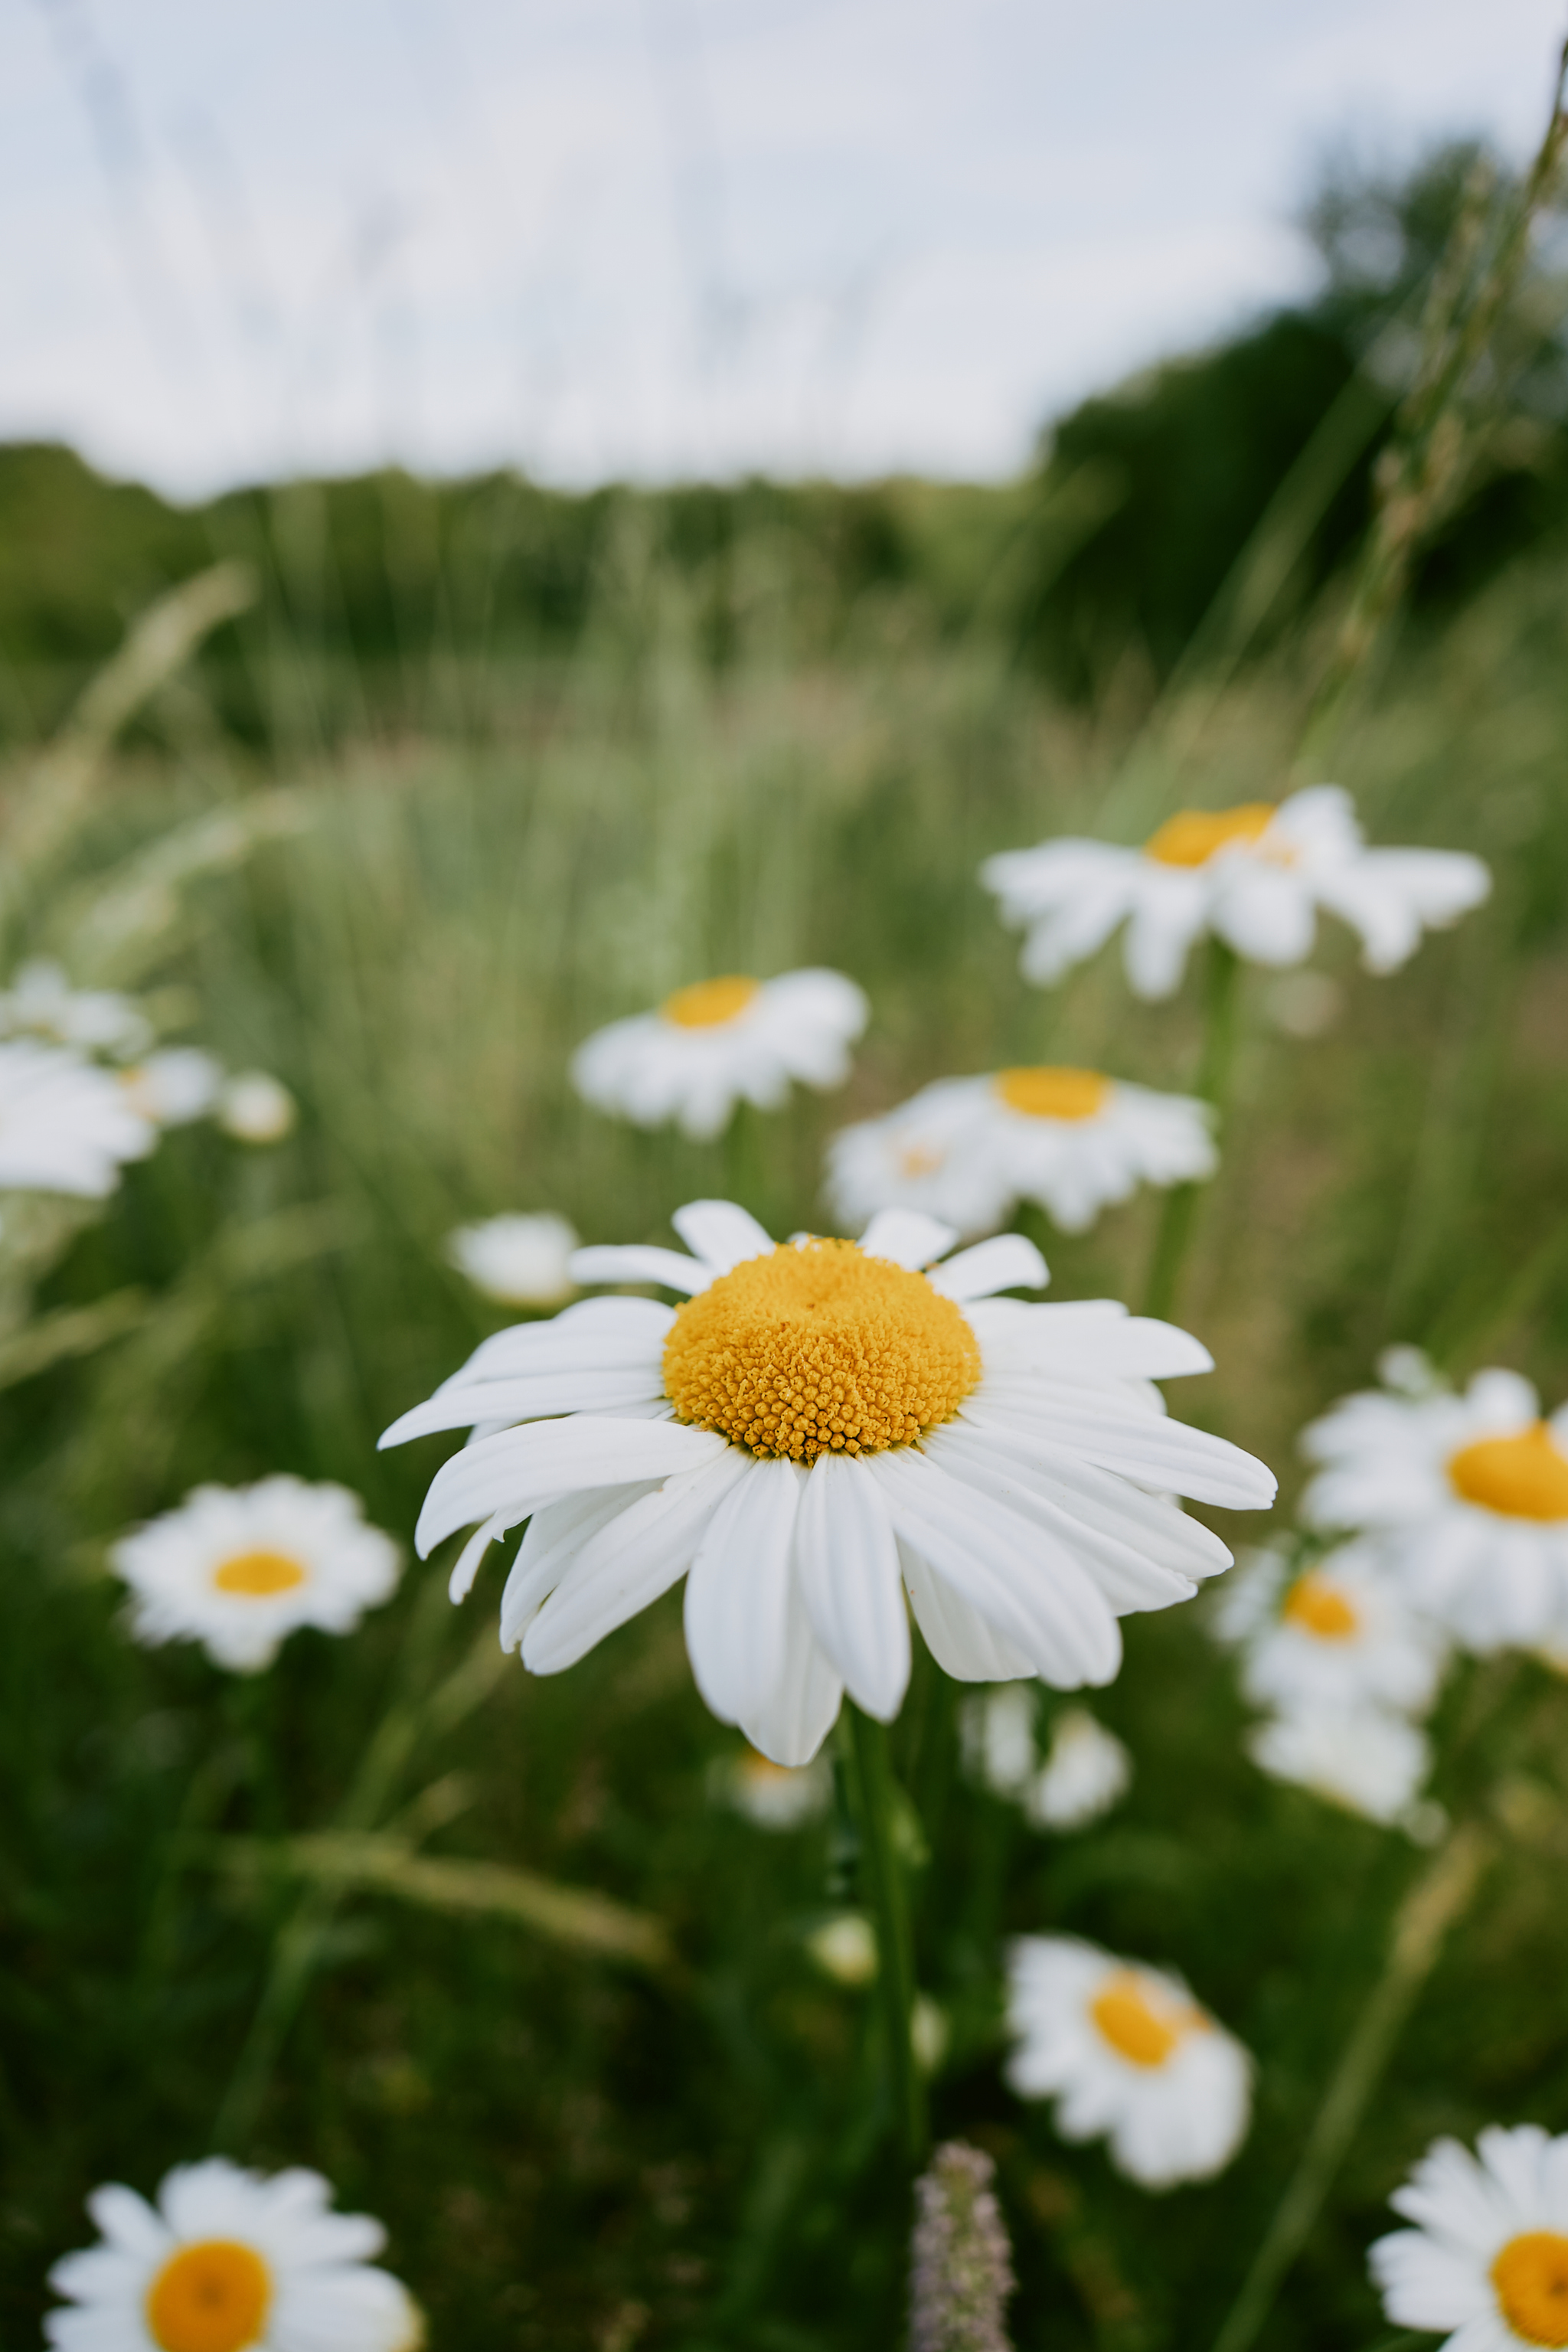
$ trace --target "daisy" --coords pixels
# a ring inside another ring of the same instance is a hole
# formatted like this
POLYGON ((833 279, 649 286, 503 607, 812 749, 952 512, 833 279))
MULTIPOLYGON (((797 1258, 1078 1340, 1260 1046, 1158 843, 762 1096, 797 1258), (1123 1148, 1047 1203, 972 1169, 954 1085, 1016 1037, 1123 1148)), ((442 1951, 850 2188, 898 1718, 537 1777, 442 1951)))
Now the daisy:
POLYGON ((1385 1826, 1405 1822, 1431 1767, 1431 1747, 1422 1731, 1402 1716, 1380 1707, 1363 1705, 1348 1706, 1308 1706, 1292 1709, 1255 1727, 1247 1745, 1254 1761, 1273 1778, 1303 1787, 1341 1808, 1385 1826))
POLYGON ((0 1189, 35 1190, 103 1200, 116 1190, 122 1163, 146 1156, 156 1139, 156 1126, 130 1101, 116 1076, 69 1051, 24 1039, 0 1045, 0 1189))
POLYGON ((1127 1748, 1084 1707, 1064 1709, 1056 1721, 1045 1764, 1022 1792, 1026 1817, 1037 1827, 1058 1830, 1078 1829, 1100 1817, 1121 1799, 1131 1781, 1131 1760, 1127 1748))
POLYGON ((140 1115, 163 1128, 190 1123, 212 1110, 225 1081, 221 1065, 199 1047, 188 1046, 158 1049, 117 1075, 126 1098, 140 1115))
POLYGON ((369 2217, 334 2213, 329 2182, 300 2168, 265 2177, 215 2158, 172 2169, 162 2183, 155 2206, 119 2183, 98 2188, 87 2200, 101 2242, 56 2263, 49 2282, 68 2305, 45 2316, 45 2336, 57 2352, 416 2352, 424 2340, 422 2315, 401 2283, 370 2263, 385 2242, 382 2225, 369 2217))
POLYGON ((20 968, 9 991, 0 994, 0 1036, 33 1036, 43 1041, 126 1060, 144 1052, 153 1037, 151 1024, 133 1000, 116 992, 73 990, 62 967, 51 961, 38 960, 20 968))
POLYGON ((771 1831, 790 1831, 821 1816, 831 1798, 831 1776, 825 1759, 819 1756, 807 1766, 794 1769, 778 1765, 749 1747, 738 1754, 715 1759, 710 1774, 710 1791, 717 1801, 741 1813, 755 1826, 771 1831))
POLYGON ((1021 1200, 1036 1202, 1066 1232, 1087 1231, 1103 1207, 1127 1199, 1141 1181, 1163 1185, 1207 1178, 1216 1166, 1212 1110, 1195 1098, 1167 1095, 1075 1067, 1008 1068, 984 1076, 937 1081, 892 1112, 842 1130, 829 1144, 827 1193, 837 1216, 857 1225, 883 1208, 907 1207, 941 1217, 967 1236, 1005 1225, 1021 1200))
POLYGON ((446 1250, 450 1260, 485 1297, 505 1305, 554 1307, 572 1297, 575 1289, 569 1265, 580 1238, 567 1219, 551 1213, 500 1215, 458 1228, 448 1236, 446 1250))
POLYGON ((1391 1579, 1373 1544, 1346 1543, 1294 1575, 1279 1552, 1258 1553, 1230 1581, 1215 1621, 1219 1637, 1243 1649, 1242 1688, 1254 1704, 1289 1710, 1376 1706, 1411 1714, 1425 1713, 1436 1696, 1447 1646, 1439 1628, 1414 1611, 1402 1588, 1391 1579))
POLYGON ((216 1116, 219 1126, 235 1139, 255 1145, 268 1145, 285 1139, 297 1122, 298 1108, 292 1094, 276 1076, 265 1071, 256 1070, 237 1073, 225 1082, 218 1098, 216 1116))
POLYGON ((1568 2135, 1551 2137, 1537 2126, 1491 2126, 1479 2133, 1478 2159, 1452 2137, 1436 2141, 1390 2202, 1415 2228, 1394 2232, 1373 2244, 1368 2259, 1388 2317, 1396 2326, 1443 2332, 1455 2352, 1511 2352, 1511 2347, 1568 2347, 1568 2135))
POLYGON ((936 1663, 964 1681, 1040 1677, 1063 1688, 1111 1680, 1121 1662, 1119 1615, 1175 1602, 1231 1560, 1220 1539, 1180 1510, 1173 1494, 1243 1509, 1267 1506, 1276 1484, 1265 1467, 1227 1443, 1166 1419, 1153 1379, 1209 1369, 1210 1358, 1190 1336, 1105 1302, 1039 1307, 994 1296, 1047 1278, 1038 1253, 1019 1235, 998 1236, 934 1267, 952 1230, 903 1211, 877 1217, 859 1243, 803 1236, 778 1247, 742 1208, 705 1201, 676 1213, 691 1257, 655 1247, 585 1248, 573 1263, 581 1282, 658 1283, 686 1295, 679 1309, 637 1297, 596 1298, 485 1340, 466 1366, 384 1433, 384 1445, 441 1430, 486 1430, 436 1474, 416 1532, 422 1556, 460 1528, 478 1526, 450 1580, 454 1599, 468 1592, 486 1546, 531 1515, 501 1602, 501 1639, 536 1673, 565 1669, 686 1574, 685 1634, 698 1687, 712 1711, 779 1764, 807 1762, 837 1717, 843 1692, 884 1722, 898 1713, 910 1669, 905 1596, 936 1663))
POLYGON ((1314 1527, 1374 1533, 1411 1600, 1471 1650, 1486 1652, 1509 1643, 1531 1646, 1568 1628, 1568 1405, 1544 1421, 1534 1387, 1511 1370, 1479 1372, 1463 1393, 1363 1392, 1343 1401, 1303 1433, 1302 1450, 1321 1467, 1303 1496, 1303 1514, 1314 1527))
POLYGON ((390 1537, 364 1523, 359 1497, 342 1486, 277 1475, 243 1488, 201 1486, 178 1507, 120 1539, 108 1555, 110 1566, 132 1590, 132 1635, 149 1646, 181 1638, 201 1641, 213 1663, 234 1672, 252 1672, 268 1666, 285 1636, 302 1625, 339 1633, 353 1630, 363 1610, 388 1599, 398 1580, 400 1551, 390 1537))
POLYGON ((618 1021, 592 1034, 577 1050, 571 1067, 577 1092, 596 1108, 649 1128, 675 1118, 689 1137, 705 1140, 720 1134, 742 1099, 765 1111, 783 1107, 793 1079, 822 1090, 837 1087, 849 1074, 849 1046, 866 1026, 869 1008, 862 990, 843 975, 824 969, 805 969, 765 982, 731 974, 675 991, 656 1011, 618 1021))
POLYGON ((1365 846, 1350 796, 1339 786, 1321 784, 1296 793, 1279 806, 1258 801, 1216 812, 1184 811, 1170 818, 1138 849, 1070 837, 991 857, 982 867, 982 882, 999 898, 1004 920, 1028 932, 1022 962, 1026 978, 1046 986, 1097 950, 1125 919, 1124 961, 1130 985, 1144 999, 1166 998, 1179 986, 1189 950, 1206 930, 1248 961, 1279 968, 1302 963, 1312 951, 1319 909, 1335 914, 1358 932, 1367 970, 1382 973, 1397 969, 1415 951, 1424 929, 1444 927, 1487 897, 1491 883, 1488 867, 1473 856, 1425 849, 1374 849, 1365 846))
POLYGON ((1035 1731, 1037 1694, 1031 1684, 1005 1684, 966 1701, 960 1714, 961 1749, 969 1776, 999 1798, 1017 1800, 1039 1767, 1035 1731))
POLYGON ((1007 1952, 1007 2023, 1017 2044, 1006 2068, 1010 2084, 1023 2098, 1056 2097, 1056 2128, 1069 2141, 1107 2137, 1112 2162, 1146 2189, 1214 2176, 1232 2158, 1246 2134, 1250 2116, 1251 2061, 1247 2052, 1201 2007, 1180 1977, 1119 1958, 1075 1937, 1017 1937, 1007 1952))

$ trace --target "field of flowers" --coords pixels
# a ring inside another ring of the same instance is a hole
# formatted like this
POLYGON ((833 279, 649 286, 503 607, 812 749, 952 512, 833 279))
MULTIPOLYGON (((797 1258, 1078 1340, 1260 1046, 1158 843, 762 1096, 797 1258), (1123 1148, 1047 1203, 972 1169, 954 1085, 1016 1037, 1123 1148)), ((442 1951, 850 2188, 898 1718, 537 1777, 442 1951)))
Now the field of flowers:
POLYGON ((1442 628, 1399 630, 1403 568, 1464 466, 1475 378, 1514 221, 1441 288, 1359 567, 1267 656, 1247 656, 1246 580, 1197 660, 1157 691, 1130 656, 1089 707, 1058 701, 984 631, 939 629, 889 593, 832 657, 797 649, 798 580, 764 533, 748 549, 745 625, 716 667, 689 579, 624 547, 570 653, 474 677, 443 641, 408 650, 409 726, 317 727, 335 684, 310 646, 249 614, 253 583, 220 565, 147 614, 50 744, 12 763, 0 812, 0 1359, 4 1564, 0 2342, 123 2352, 509 2352, 1002 2347, 1364 2352, 1456 2333, 1467 2352, 1568 2342, 1567 2141, 1568 1975, 1568 625, 1559 559, 1521 562, 1442 628), (271 748, 242 750, 216 720, 189 656, 235 614, 271 748), (1387 2200, 1426 2159, 1394 2245, 1387 2200))

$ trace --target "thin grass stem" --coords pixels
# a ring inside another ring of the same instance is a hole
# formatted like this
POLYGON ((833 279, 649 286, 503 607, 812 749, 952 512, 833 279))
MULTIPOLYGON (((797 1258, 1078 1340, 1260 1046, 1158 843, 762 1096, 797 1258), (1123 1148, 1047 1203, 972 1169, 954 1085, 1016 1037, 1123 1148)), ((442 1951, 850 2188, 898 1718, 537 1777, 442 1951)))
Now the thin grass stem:
POLYGON ((1406 1895, 1398 1912, 1385 1965, 1339 2059, 1294 2173, 1215 2343, 1214 2352, 1248 2352, 1267 2321, 1282 2282, 1309 2237, 1365 2109, 1380 2081, 1405 2021, 1438 1958, 1447 1934, 1467 1907, 1493 1852, 1492 1842, 1479 1826, 1468 1822, 1456 1830, 1406 1895))
MULTIPOLYGON (((1221 1127, 1230 1093, 1239 1028, 1239 958, 1227 944, 1215 937, 1208 941, 1204 1041, 1194 1092, 1213 1108, 1216 1128, 1221 1127)), ((1200 1184, 1191 1181, 1169 1187, 1163 1201, 1144 1303, 1144 1313, 1164 1319, 1173 1310, 1196 1220, 1200 1184)))
POLYGON ((912 2044, 914 1983, 912 1940, 903 1862, 898 1851, 896 1825, 899 1800, 890 1767, 886 1727, 847 1701, 856 1808, 860 1826, 861 1882, 876 1920, 879 1954, 878 1989, 882 2012, 889 2086, 910 2171, 917 2172, 924 2163, 929 2137, 926 2094, 912 2044))

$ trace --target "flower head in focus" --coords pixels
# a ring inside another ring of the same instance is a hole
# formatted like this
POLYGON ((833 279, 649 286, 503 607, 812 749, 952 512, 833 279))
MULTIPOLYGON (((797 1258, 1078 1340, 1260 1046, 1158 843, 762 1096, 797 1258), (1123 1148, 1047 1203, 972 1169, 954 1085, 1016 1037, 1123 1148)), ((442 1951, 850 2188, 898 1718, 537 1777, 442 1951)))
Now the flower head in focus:
POLYGON ((968 1237, 1004 1225, 1021 1200, 1036 1202, 1066 1232, 1086 1231, 1104 1207, 1126 1200, 1142 1181, 1163 1186, 1208 1177, 1217 1163, 1210 1108, 1200 1101, 1118 1081, 1087 1069, 1041 1066, 1005 1069, 984 1076, 937 1081, 887 1115, 843 1129, 829 1144, 827 1194, 837 1216, 857 1225, 885 1208, 908 1208, 941 1217, 968 1237))
POLYGON ((570 1298, 576 1290, 569 1262, 579 1244, 579 1235, 565 1218, 551 1212, 531 1214, 502 1214, 458 1228, 448 1236, 446 1249, 452 1263, 484 1296, 502 1305, 555 1307, 570 1298))
POLYGON ((627 1297, 594 1299, 487 1339, 460 1370, 384 1433, 384 1445, 441 1431, 486 1429, 436 1474, 416 1531, 422 1555, 461 1528, 477 1528, 452 1573, 453 1598, 466 1594, 488 1544, 529 1519, 502 1601, 501 1638, 534 1672, 562 1671, 686 1575, 685 1629, 696 1681, 709 1706, 777 1764, 807 1762, 836 1719, 844 1691, 882 1721, 897 1714, 910 1672, 909 1608, 939 1664, 963 1681, 1040 1677, 1064 1688, 1111 1680, 1121 1662, 1119 1616, 1185 1599, 1231 1555, 1171 1498, 1177 1494, 1247 1509, 1272 1500, 1272 1475, 1235 1446, 1168 1419, 1153 1380, 1209 1369, 1209 1357, 1188 1335, 1103 1301, 1052 1308, 996 1296, 1046 1279, 1038 1252, 1018 1235, 998 1237, 936 1265, 956 1236, 929 1218, 888 1212, 857 1243, 804 1237, 780 1246, 734 1203, 705 1201, 676 1213, 691 1256, 650 1247, 586 1248, 573 1262, 580 1282, 658 1282, 686 1296, 679 1309, 627 1297))
POLYGON ((1228 1585, 1215 1618, 1219 1637, 1242 1650, 1242 1691, 1257 1705, 1291 1710, 1379 1707, 1413 1715, 1426 1713, 1436 1696, 1447 1646, 1441 1630, 1417 1611, 1388 1571, 1375 1545, 1352 1541, 1340 1546, 1294 1574, 1281 1554, 1266 1551, 1244 1561, 1228 1585))
POLYGON ((399 1549, 387 1535, 365 1524, 359 1497, 342 1486, 278 1475, 246 1487, 199 1486, 180 1507, 121 1538, 110 1551, 110 1568, 132 1588, 133 1636, 150 1646, 180 1638, 199 1640, 215 1664, 233 1672, 251 1672, 268 1666, 284 1637, 303 1625, 338 1633, 352 1630, 364 1610, 390 1597, 399 1575, 399 1549))
POLYGON ((1303 1496, 1302 1514, 1316 1528, 1371 1535, 1413 1603, 1472 1651, 1486 1652, 1509 1644, 1535 1646, 1568 1631, 1568 1405, 1544 1420, 1536 1390, 1517 1373, 1497 1369, 1478 1373, 1461 1395, 1439 1389, 1412 1393, 1404 1362, 1400 1388, 1356 1394, 1343 1401, 1303 1433, 1302 1449, 1320 1467, 1303 1496))
POLYGON ((1247 1742, 1254 1761, 1273 1778, 1300 1786, 1332 1804, 1384 1826, 1409 1824, 1419 1791, 1432 1765, 1429 1740, 1417 1726, 1391 1709, 1366 1704, 1336 1706, 1310 1704, 1289 1708, 1255 1727, 1247 1742))
POLYGON ((20 1039, 0 1045, 0 1189, 33 1190, 101 1200, 114 1192, 123 1163, 145 1157, 156 1140, 157 1128, 127 1096, 116 1076, 86 1060, 74 1051, 20 1039))
POLYGON ((1568 2346, 1568 2134, 1552 2137, 1535 2126, 1493 2126, 1480 2132, 1477 2157, 1451 2137, 1436 2141, 1390 2202, 1415 2227, 1390 2233, 1370 2248, 1370 2265, 1390 2322, 1397 2327, 1437 2331, 1456 2352, 1508 2352, 1568 2346))
POLYGON ((868 1001, 857 983, 830 970, 805 969, 765 982, 733 974, 679 989, 656 1010, 616 1022, 589 1036, 574 1055, 571 1076, 579 1094, 595 1108, 647 1128, 673 1120, 693 1139, 710 1139, 721 1132, 742 1100, 763 1111, 782 1108, 793 1081, 826 1090, 842 1084, 849 1070, 849 1047, 866 1027, 868 1001))
POLYGON ((1247 961, 1278 968, 1300 964, 1313 950, 1319 910, 1335 914, 1359 934, 1369 971, 1391 972, 1409 959, 1425 929, 1446 926, 1486 898, 1491 883, 1483 862, 1461 852, 1366 847, 1348 793, 1325 783, 1296 793, 1279 805, 1254 802, 1219 812, 1183 812, 1170 818, 1138 849, 1070 837, 992 856, 982 868, 982 881, 999 898, 1004 920, 1027 931, 1022 966, 1027 980, 1047 986, 1093 953, 1125 922, 1124 961, 1131 988, 1144 999, 1166 998, 1179 986, 1188 953, 1200 936, 1212 933, 1247 961))
POLYGON ((143 1053, 153 1041, 153 1027, 133 999, 112 991, 74 989, 62 967, 49 961, 35 961, 18 970, 10 990, 0 993, 0 1037, 29 1037, 118 1060, 129 1060, 143 1053))
POLYGON ((1180 1978, 1115 1957, 1075 1937, 1017 1937, 1009 1948, 1007 2022, 1016 2044, 1007 2068, 1008 2082, 1022 2098, 1055 2097, 1057 2129, 1070 2142, 1106 2137, 1116 2167, 1148 2189, 1214 2176, 1232 2158, 1246 2134, 1250 2116, 1252 2063, 1246 2050, 1195 2001, 1180 1978))
POLYGON ((96 2189, 87 2202, 101 2241, 55 2263, 49 2283, 68 2302, 45 2317, 45 2336, 55 2352, 417 2352, 425 2338, 421 2315, 401 2282, 371 2263, 385 2243, 383 2227, 370 2217, 334 2213, 329 2182, 314 2172, 297 2168, 267 2177, 216 2158, 173 2168, 161 2185, 155 2207, 127 2187, 112 2184, 96 2189))

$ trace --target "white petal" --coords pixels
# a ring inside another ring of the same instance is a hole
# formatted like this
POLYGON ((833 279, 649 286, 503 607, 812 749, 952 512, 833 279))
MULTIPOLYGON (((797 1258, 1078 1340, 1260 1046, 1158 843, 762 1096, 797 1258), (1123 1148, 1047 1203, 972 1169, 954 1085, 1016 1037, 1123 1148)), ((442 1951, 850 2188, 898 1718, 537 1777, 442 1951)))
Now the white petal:
POLYGON ((1070 1459, 1086 1460, 1141 1484, 1227 1507, 1261 1509, 1271 1505, 1278 1483, 1266 1466, 1231 1444, 1184 1423, 1166 1420, 1088 1388, 1081 1405, 1073 1405, 1026 1376, 1005 1375, 984 1381, 960 1409, 963 1416, 978 1422, 990 1418, 1060 1450, 1070 1459))
POLYGON ((573 1279, 581 1284, 637 1282, 652 1282, 692 1296, 707 1287, 712 1277, 710 1267, 661 1246, 634 1245, 589 1245, 574 1252, 568 1263, 573 1279))
POLYGON ((449 1600, 456 1604, 465 1600, 471 1589, 485 1551, 506 1531, 505 1513, 491 1517, 481 1525, 465 1545, 450 1576, 448 1589, 449 1600))
POLYGON ((531 1626, 523 1642, 523 1662, 533 1673, 554 1673, 574 1664, 609 1633, 659 1597, 689 1566, 710 1516, 731 1486, 751 1465, 751 1457, 721 1442, 719 1456, 683 1475, 670 1477, 658 1492, 643 1496, 587 1542, 531 1626))
POLYGON ((611 1414, 653 1402, 663 1395, 661 1372, 657 1363, 626 1370, 537 1373, 447 1387, 397 1419, 381 1437, 381 1447, 395 1446, 420 1436, 488 1423, 504 1425, 576 1413, 611 1414))
POLYGON ((912 1447, 870 1456, 868 1465, 881 1482, 897 1533, 998 1631, 1021 1649, 1043 1677, 1059 1688, 1110 1681, 1121 1662, 1121 1637, 1114 1616, 1089 1578, 1068 1552, 1029 1524, 994 1502, 977 1509, 973 1491, 963 1487, 912 1447))
POLYGON ((803 1474, 790 1461, 751 1462, 711 1517, 691 1566, 685 1596, 685 1634, 695 1679, 706 1704, 721 1721, 735 1725, 760 1708, 784 1664, 793 1548, 803 1474))
POLYGON ((1020 1366, 1072 1379, 1115 1377, 1163 1379, 1212 1371, 1214 1361, 1200 1341, 1178 1327, 1152 1318, 1130 1315, 1118 1301, 1084 1301, 1050 1305, 1007 1300, 978 1301, 970 1318, 989 1369, 1020 1366))
POLYGON ((670 1222, 685 1244, 718 1276, 726 1273, 738 1264, 772 1254, 775 1244, 764 1229, 742 1206, 724 1201, 700 1201, 677 1209, 670 1222))
POLYGON ((907 1545, 899 1544, 900 1558, 917 1624, 938 1666, 956 1679, 973 1682, 998 1682, 1035 1676, 1035 1667, 1023 1651, 996 1632, 972 1606, 907 1545))
POLYGON ((542 1505, 578 1489, 665 1476, 708 1462, 728 1449, 722 1436, 671 1423, 584 1415, 534 1423, 482 1439, 460 1451, 436 1474, 416 1525, 416 1544, 421 1557, 458 1528, 501 1512, 514 1525, 542 1505))
POLYGON ((818 1640, 855 1700, 866 1712, 885 1722, 896 1716, 907 1687, 910 1665, 910 1643, 896 1540, 881 1492, 864 1464, 824 1454, 807 1475, 795 1539, 797 1570, 803 1600, 818 1640))
POLYGON ((896 1208, 882 1210, 873 1218, 860 1238, 859 1246, 866 1255, 889 1260, 912 1271, 920 1271, 952 1248, 958 1236, 954 1228, 918 1211, 896 1208))
POLYGON ((995 1292, 1016 1287, 1043 1288, 1048 1281, 1048 1271, 1039 1250, 1023 1235, 1003 1234, 963 1251, 935 1269, 929 1277, 934 1289, 960 1303, 987 1297, 995 1292))
POLYGON ((501 1599, 500 1634, 502 1650, 514 1650, 549 1593, 563 1580, 578 1553, 595 1535, 645 1495, 658 1490, 654 1483, 641 1482, 571 1495, 533 1513, 520 1546, 501 1599))

